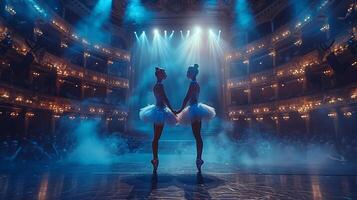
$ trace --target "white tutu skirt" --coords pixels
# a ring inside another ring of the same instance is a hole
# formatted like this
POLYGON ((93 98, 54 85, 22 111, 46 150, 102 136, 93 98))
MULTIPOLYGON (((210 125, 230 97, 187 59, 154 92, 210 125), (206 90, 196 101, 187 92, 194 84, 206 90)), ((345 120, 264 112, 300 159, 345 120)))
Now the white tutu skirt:
POLYGON ((140 119, 146 122, 154 123, 159 124, 165 124, 165 123, 174 125, 175 124, 178 122, 176 116, 170 111, 168 107, 162 107, 155 105, 148 105, 148 106, 141 108, 139 114, 140 119))
POLYGON ((178 120, 180 124, 190 124, 195 121, 209 120, 215 117, 216 113, 214 108, 202 103, 197 103, 199 104, 195 104, 187 106, 183 111, 178 114, 178 120))

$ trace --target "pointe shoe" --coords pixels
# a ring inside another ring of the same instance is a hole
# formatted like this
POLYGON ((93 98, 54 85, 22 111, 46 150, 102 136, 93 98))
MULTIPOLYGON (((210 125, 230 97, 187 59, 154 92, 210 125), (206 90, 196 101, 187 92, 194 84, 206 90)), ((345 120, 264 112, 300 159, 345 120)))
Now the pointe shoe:
POLYGON ((196 162, 196 166, 198 170, 199 173, 201 173, 201 166, 203 165, 204 161, 201 159, 197 159, 196 162))
POLYGON ((151 160, 151 162, 153 166, 153 172, 157 173, 156 172, 158 167, 159 161, 158 159, 155 159, 151 160))

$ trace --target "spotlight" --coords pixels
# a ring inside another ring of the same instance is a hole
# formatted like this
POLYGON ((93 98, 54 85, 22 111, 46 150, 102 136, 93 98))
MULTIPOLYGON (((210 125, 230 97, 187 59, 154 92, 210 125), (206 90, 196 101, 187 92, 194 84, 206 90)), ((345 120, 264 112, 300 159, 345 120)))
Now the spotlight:
POLYGON ((221 30, 219 30, 219 33, 221 33, 221 30))
POLYGON ((174 34, 174 30, 173 29, 169 37, 172 38, 174 34))
POLYGON ((211 29, 209 29, 209 33, 212 34, 213 34, 213 30, 211 29))
POLYGON ((159 34, 159 30, 158 29, 154 29, 154 33, 155 35, 159 34))
POLYGON ((134 34, 136 35, 137 34, 135 30, 134 34))

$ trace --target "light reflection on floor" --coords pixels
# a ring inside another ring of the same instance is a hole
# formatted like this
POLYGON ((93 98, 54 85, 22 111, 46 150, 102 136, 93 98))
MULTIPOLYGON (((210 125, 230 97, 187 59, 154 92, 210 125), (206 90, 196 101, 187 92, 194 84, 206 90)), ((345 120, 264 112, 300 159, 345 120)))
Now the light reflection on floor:
MULTIPOLYGON (((157 175, 153 175, 150 171, 150 166, 145 163, 123 163, 107 166, 93 165, 87 166, 75 165, 57 165, 44 168, 40 165, 30 165, 19 167, 11 167, 2 169, 0 173, 0 199, 37 199, 41 200, 52 199, 165 199, 283 199, 357 199, 357 177, 351 169, 347 175, 339 174, 330 174, 334 171, 316 171, 312 174, 302 168, 294 171, 281 169, 255 168, 244 168, 238 169, 231 166, 221 166, 224 170, 216 170, 221 165, 208 163, 203 174, 196 174, 194 169, 186 168, 174 171, 163 166, 157 175)), ((339 173, 344 171, 338 168, 339 173)))

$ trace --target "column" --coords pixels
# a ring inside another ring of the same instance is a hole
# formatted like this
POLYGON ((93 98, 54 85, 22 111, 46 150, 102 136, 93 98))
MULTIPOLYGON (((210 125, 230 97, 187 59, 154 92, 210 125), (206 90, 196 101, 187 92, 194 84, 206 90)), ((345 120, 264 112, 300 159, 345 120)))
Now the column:
POLYGON ((127 132, 128 126, 127 122, 128 124, 127 119, 128 118, 125 118, 124 127, 124 128, 123 132, 127 132))
POLYGON ((310 134, 310 119, 309 114, 307 114, 308 116, 309 117, 305 118, 305 123, 306 133, 309 134, 310 134))
POLYGON ((61 83, 59 79, 58 78, 57 76, 56 81, 56 96, 60 96, 60 89, 61 83))
POLYGON ((270 21, 271 31, 271 33, 273 33, 275 29, 274 22, 272 21, 270 21))
POLYGON ((249 83, 247 90, 248 90, 247 93, 248 100, 248 104, 251 104, 252 103, 251 98, 251 86, 249 83))
POLYGON ((87 68, 87 57, 91 56, 90 55, 88 52, 84 52, 83 55, 84 60, 83 63, 83 67, 86 68, 87 68))
POLYGON ((222 77, 222 86, 223 104, 224 115, 225 119, 229 119, 228 110, 228 105, 229 105, 231 101, 230 92, 228 86, 228 80, 227 71, 229 67, 229 65, 228 56, 227 58, 226 56, 224 65, 221 69, 222 77))
POLYGON ((271 48, 272 56, 271 54, 273 64, 273 68, 277 67, 276 60, 276 51, 274 47, 272 50, 271 48))
POLYGON ((54 135, 55 134, 56 124, 56 118, 54 117, 54 113, 52 113, 51 118, 50 131, 51 135, 54 135))
MULTIPOLYGON (((275 79, 271 84, 273 87, 274 95, 274 99, 277 100, 279 99, 279 82, 277 77, 273 78, 275 79)), ((276 74, 275 70, 274 73, 275 74, 276 74)))
POLYGON ((250 75, 250 65, 249 58, 248 58, 244 60, 248 61, 247 62, 246 64, 247 66, 247 75, 250 75))
POLYGON ((84 94, 85 90, 85 86, 84 88, 85 84, 83 80, 82 79, 79 85, 80 89, 80 99, 83 100, 84 100, 85 96, 84 94))
POLYGON ((104 115, 104 126, 103 127, 104 131, 102 132, 108 133, 110 120, 107 119, 112 119, 109 115, 105 114, 107 115, 104 115))
POLYGON ((252 125, 253 116, 248 117, 250 118, 249 122, 248 120, 249 128, 251 131, 253 126, 252 125))
POLYGON ((305 131, 304 135, 309 135, 310 133, 310 113, 308 112, 304 113, 302 113, 300 114, 300 118, 304 121, 305 131))
POLYGON ((281 129, 279 118, 275 120, 276 126, 276 131, 277 135, 280 135, 280 127, 281 129))
POLYGON ((337 113, 335 109, 334 110, 335 114, 336 112, 336 116, 332 118, 334 127, 334 136, 336 143, 336 148, 339 154, 340 152, 341 154, 341 141, 342 137, 338 137, 341 135, 338 134, 339 126, 339 116, 341 115, 337 114, 337 113))
POLYGON ((24 135, 27 136, 28 134, 29 121, 29 117, 27 116, 26 115, 26 111, 23 112, 24 122, 24 135))
POLYGON ((302 85, 303 89, 302 87, 303 91, 303 93, 304 95, 307 90, 307 85, 306 76, 303 77, 303 84, 302 85))

